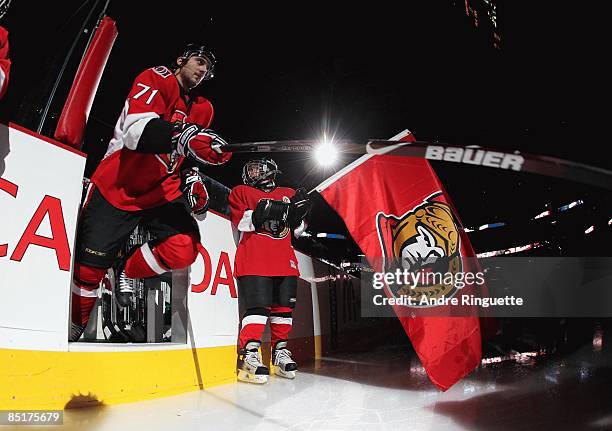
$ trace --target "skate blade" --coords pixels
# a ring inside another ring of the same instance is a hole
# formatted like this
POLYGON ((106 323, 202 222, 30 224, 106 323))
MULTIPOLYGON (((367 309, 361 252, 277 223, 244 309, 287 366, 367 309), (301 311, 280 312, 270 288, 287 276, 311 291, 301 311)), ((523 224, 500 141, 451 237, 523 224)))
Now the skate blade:
POLYGON ((260 375, 250 374, 243 370, 238 370, 238 380, 241 381, 249 383, 259 384, 263 384, 267 383, 268 379, 268 375, 260 375))
POLYGON ((289 379, 295 379, 296 373, 295 371, 283 371, 280 367, 275 365, 274 367, 273 365, 274 370, 274 374, 281 377, 289 379))

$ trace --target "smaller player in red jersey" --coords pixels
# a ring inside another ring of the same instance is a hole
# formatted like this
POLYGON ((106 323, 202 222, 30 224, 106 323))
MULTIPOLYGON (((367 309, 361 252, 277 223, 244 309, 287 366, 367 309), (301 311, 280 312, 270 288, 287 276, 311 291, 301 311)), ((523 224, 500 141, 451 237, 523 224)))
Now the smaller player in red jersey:
POLYGON ((244 167, 242 176, 244 184, 234 187, 229 196, 232 223, 237 227, 241 234, 236 253, 234 274, 238 281, 239 299, 245 311, 242 317, 239 337, 238 380, 254 383, 267 383, 269 368, 262 364, 259 349, 265 326, 270 321, 273 371, 277 375, 291 379, 295 378, 296 364, 287 348, 288 336, 292 326, 292 311, 296 305, 298 264, 291 242, 291 235, 299 236, 306 228, 305 218, 311 207, 307 194, 301 189, 297 191, 290 188, 276 186, 275 177, 280 172, 275 162, 269 158, 248 161, 244 167))
POLYGON ((203 81, 212 78, 216 61, 214 55, 201 44, 188 44, 177 58, 173 69, 161 66, 148 69, 137 76, 118 120, 106 154, 91 178, 91 184, 79 220, 72 294, 72 321, 70 341, 78 340, 86 326, 97 295, 96 291, 108 268, 114 267, 116 276, 115 296, 122 307, 131 303, 131 279, 151 277, 173 270, 188 267, 195 261, 200 236, 199 229, 192 215, 206 211, 208 204, 208 193, 195 167, 224 164, 232 155, 222 151, 225 141, 209 128, 213 117, 212 104, 205 98, 196 94, 193 90, 203 81), (143 225, 156 239, 146 243, 121 258, 117 257, 137 225, 143 225))

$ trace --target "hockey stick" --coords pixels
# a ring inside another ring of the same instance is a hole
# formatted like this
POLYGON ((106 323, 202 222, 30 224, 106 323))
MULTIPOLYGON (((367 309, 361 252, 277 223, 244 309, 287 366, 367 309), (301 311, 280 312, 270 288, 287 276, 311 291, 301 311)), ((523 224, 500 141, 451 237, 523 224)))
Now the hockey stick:
MULTIPOLYGON (((517 171, 565 179, 609 189, 612 189, 612 171, 562 159, 552 157, 498 149, 460 145, 453 145, 423 141, 404 143, 388 140, 371 140, 366 144, 358 144, 351 141, 338 141, 334 145, 338 153, 361 155, 365 154, 378 155, 387 155, 425 158, 429 160, 456 163, 475 166, 481 166, 505 170, 517 171)), ((313 152, 320 144, 314 141, 302 140, 291 140, 289 141, 272 141, 232 144, 223 147, 224 151, 242 153, 313 152)))
POLYGON ((518 171, 570 180, 600 187, 607 189, 612 189, 612 171, 580 163, 552 157, 512 151, 480 147, 431 143, 419 141, 412 143, 392 145, 394 141, 383 141, 372 140, 366 145, 368 154, 387 154, 397 156, 422 157, 429 160, 459 163, 475 166, 482 166, 506 170, 518 171))
MULTIPOLYGON (((268 141, 231 144, 221 147, 224 152, 248 153, 255 152, 291 152, 312 152, 321 144, 311 140, 287 140, 285 141, 268 141)), ((351 141, 336 141, 333 146, 337 147, 339 152, 355 154, 365 154, 365 148, 364 144, 357 144, 351 141)))

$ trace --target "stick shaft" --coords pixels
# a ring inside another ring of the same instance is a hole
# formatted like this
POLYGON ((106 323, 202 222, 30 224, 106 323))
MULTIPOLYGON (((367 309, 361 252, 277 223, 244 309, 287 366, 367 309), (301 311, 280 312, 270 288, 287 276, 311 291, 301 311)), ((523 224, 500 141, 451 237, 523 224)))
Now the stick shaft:
MULTIPOLYGON (((421 141, 402 143, 386 140, 371 140, 366 144, 360 144, 350 141, 341 141, 334 143, 338 153, 361 155, 367 154, 425 158, 429 160, 454 163, 506 170, 510 170, 566 179, 612 190, 612 171, 575 162, 546 156, 524 153, 517 151, 452 144, 436 143, 421 141)), ((314 151, 319 144, 315 141, 299 140, 291 141, 271 141, 231 144, 225 147, 224 150, 239 153, 306 153, 314 151)))

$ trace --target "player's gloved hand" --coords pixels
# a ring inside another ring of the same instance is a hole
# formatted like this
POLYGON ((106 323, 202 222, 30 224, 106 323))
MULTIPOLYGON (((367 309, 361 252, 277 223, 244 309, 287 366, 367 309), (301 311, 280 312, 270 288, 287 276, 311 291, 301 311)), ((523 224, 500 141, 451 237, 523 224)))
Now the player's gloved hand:
POLYGON ((204 213, 208 210, 209 204, 209 196, 203 180, 200 175, 200 172, 195 168, 190 168, 182 172, 182 186, 181 188, 191 207, 192 213, 195 215, 199 215, 204 213))
POLYGON ((177 123, 172 139, 173 148, 181 155, 192 159, 200 163, 217 165, 227 162, 231 157, 232 153, 228 152, 223 152, 223 147, 227 145, 227 142, 212 130, 204 128, 197 124, 191 123, 177 123))
POLYGON ((275 237, 281 237, 288 232, 287 227, 288 225, 287 220, 289 209, 289 203, 271 199, 261 199, 258 203, 252 215, 252 221, 256 232, 268 234, 275 237))
POLYGON ((211 149, 219 154, 223 154, 223 146, 227 146, 227 142, 222 139, 219 136, 219 139, 213 140, 211 143, 211 149))
POLYGON ((312 207, 312 203, 309 197, 304 188, 297 189, 295 194, 290 200, 289 210, 288 215, 288 223, 291 228, 294 229, 300 226, 301 223, 308 214, 312 207))

